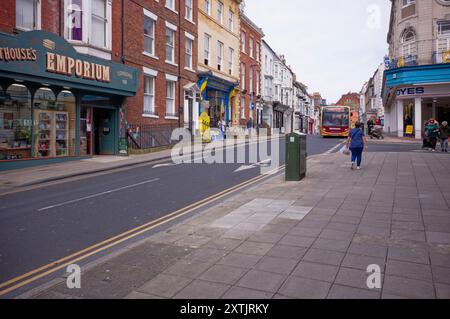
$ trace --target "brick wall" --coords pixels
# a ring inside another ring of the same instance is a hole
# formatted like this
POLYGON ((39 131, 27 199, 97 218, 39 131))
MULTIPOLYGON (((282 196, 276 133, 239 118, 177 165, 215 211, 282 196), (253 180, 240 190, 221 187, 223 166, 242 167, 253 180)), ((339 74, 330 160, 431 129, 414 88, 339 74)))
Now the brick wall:
MULTIPOLYGON (((250 115, 252 111, 250 109, 251 97, 250 92, 253 91, 255 94, 253 98, 253 103, 255 104, 255 108, 253 111, 253 119, 256 123, 257 110, 256 112, 257 89, 259 86, 259 93, 262 94, 261 87, 261 78, 262 74, 261 69, 262 39, 260 33, 256 30, 243 19, 241 19, 241 30, 245 30, 246 39, 245 43, 246 43, 245 53, 240 50, 240 62, 245 64, 245 87, 247 92, 245 95, 245 120, 241 119, 241 116, 239 116, 241 125, 246 125, 246 122, 250 119, 250 115), (250 68, 253 64, 253 89, 254 90, 250 90, 250 68), (252 37, 254 41, 253 57, 250 56, 250 40, 252 37), (257 49, 257 45, 259 45, 259 58, 257 61, 257 49), (259 72, 260 79, 258 81, 256 73, 259 72)), ((241 70, 240 64, 238 69, 241 70)), ((241 94, 241 100, 242 98, 242 92, 241 94)), ((241 104, 241 101, 238 102, 241 104)))
POLYGON ((2 2, 0 6, 0 32, 11 33, 13 33, 13 31, 15 24, 15 0, 2 0, 2 2))
POLYGON ((141 70, 146 67, 158 72, 155 83, 155 103, 158 119, 142 117, 144 100, 143 96, 144 90, 144 73, 141 74, 139 89, 136 97, 128 98, 126 102, 127 119, 130 124, 174 125, 178 126, 183 124, 184 93, 183 88, 186 84, 198 81, 196 73, 185 70, 185 43, 186 39, 185 32, 195 36, 193 51, 193 69, 197 64, 197 20, 197 1, 194 1, 193 16, 194 24, 185 19, 185 12, 184 1, 175 1, 178 14, 165 7, 165 1, 157 2, 153 0, 140 0, 133 1, 126 0, 126 9, 124 19, 124 38, 124 59, 126 63, 141 70), (155 32, 155 55, 157 59, 144 55, 144 17, 143 7, 158 16, 155 32), (175 113, 179 116, 179 120, 171 120, 165 119, 166 111, 166 74, 177 76, 175 108, 175 113), (175 33, 175 62, 176 66, 165 62, 165 43, 166 21, 178 27, 175 33))

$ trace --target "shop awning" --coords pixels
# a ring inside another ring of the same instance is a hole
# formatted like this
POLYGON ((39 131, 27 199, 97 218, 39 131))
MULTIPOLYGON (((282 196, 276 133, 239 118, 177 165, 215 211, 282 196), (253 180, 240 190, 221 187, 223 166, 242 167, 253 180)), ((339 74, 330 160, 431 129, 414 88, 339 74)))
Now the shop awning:
POLYGON ((112 94, 123 96, 133 96, 137 93, 140 71, 126 65, 78 53, 69 42, 53 33, 41 31, 22 32, 16 36, 0 32, 0 77, 9 79, 30 82, 52 86, 58 86, 67 89, 85 90, 96 93, 112 94))

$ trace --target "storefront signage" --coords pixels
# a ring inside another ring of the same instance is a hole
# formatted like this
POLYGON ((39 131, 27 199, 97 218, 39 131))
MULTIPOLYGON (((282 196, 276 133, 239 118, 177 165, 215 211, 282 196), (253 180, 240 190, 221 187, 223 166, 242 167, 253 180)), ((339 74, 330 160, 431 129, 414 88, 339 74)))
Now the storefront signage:
POLYGON ((76 77, 81 78, 103 82, 110 83, 110 67, 108 66, 72 58, 62 55, 47 52, 47 72, 49 72, 71 76, 76 75, 76 77))
POLYGON ((43 31, 20 32, 17 36, 0 33, 0 76, 11 79, 72 88, 94 92, 120 95, 125 96, 133 96, 137 93, 139 74, 139 70, 123 64, 79 53, 75 49, 69 42, 55 34, 43 31))
POLYGON ((396 94, 397 98, 402 99, 414 98, 419 97, 434 97, 449 96, 450 89, 450 85, 446 84, 435 84, 437 85, 421 86, 405 87, 397 89, 396 94))
POLYGON ((14 61, 36 61, 37 59, 37 50, 36 50, 32 48, 7 48, 9 47, 4 48, 0 47, 0 60, 7 62, 14 61))
POLYGON ((397 90, 397 96, 418 95, 421 95, 425 93, 425 88, 423 87, 411 87, 409 88, 401 88, 397 90))

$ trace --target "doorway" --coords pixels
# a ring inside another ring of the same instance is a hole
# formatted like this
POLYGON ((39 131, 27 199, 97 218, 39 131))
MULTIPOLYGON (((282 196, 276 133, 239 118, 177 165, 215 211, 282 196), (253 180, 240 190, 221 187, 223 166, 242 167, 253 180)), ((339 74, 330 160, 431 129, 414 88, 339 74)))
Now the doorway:
POLYGON ((114 110, 111 109, 95 108, 93 110, 93 133, 94 137, 93 150, 94 155, 111 155, 115 154, 115 143, 116 139, 115 135, 115 117, 114 110))

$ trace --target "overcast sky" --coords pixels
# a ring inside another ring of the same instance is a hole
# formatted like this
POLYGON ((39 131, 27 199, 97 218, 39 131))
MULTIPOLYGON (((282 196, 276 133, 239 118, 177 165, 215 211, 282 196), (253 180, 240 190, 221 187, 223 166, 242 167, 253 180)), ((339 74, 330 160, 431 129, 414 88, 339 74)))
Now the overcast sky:
POLYGON ((384 0, 246 0, 245 13, 259 26, 264 30, 266 42, 279 54, 285 54, 287 63, 291 65, 299 80, 307 85, 310 93, 319 92, 326 98, 328 103, 337 102, 341 95, 350 91, 359 92, 364 84, 373 74, 379 64, 383 62, 384 55, 388 53, 388 46, 386 42, 390 15, 390 1, 384 0))

